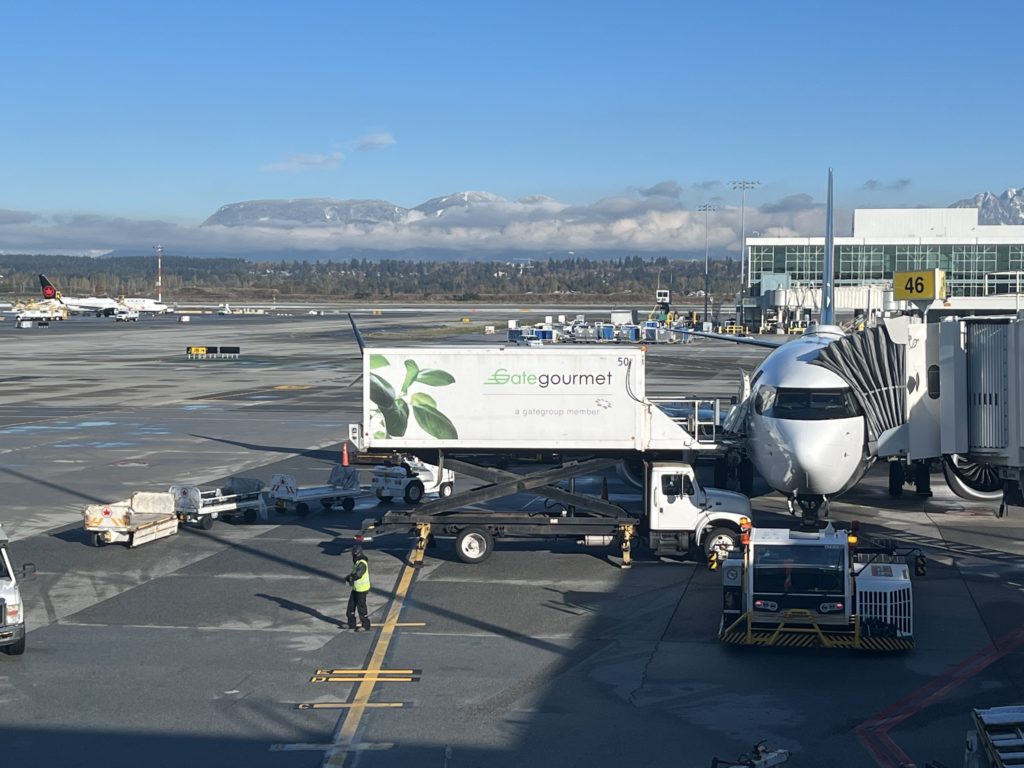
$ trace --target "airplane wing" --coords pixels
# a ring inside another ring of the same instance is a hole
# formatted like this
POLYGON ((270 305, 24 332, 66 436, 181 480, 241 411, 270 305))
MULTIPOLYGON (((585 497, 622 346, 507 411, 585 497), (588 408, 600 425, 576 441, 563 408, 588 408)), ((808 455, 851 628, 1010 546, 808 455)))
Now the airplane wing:
POLYGON ((743 337, 727 334, 722 334, 678 328, 673 330, 678 333, 688 334, 701 337, 766 348, 778 348, 787 342, 782 341, 774 341, 749 337, 743 337))
POLYGON ((361 354, 365 351, 366 345, 364 338, 359 330, 351 313, 348 313, 348 318, 350 321, 355 337, 358 346, 361 354))

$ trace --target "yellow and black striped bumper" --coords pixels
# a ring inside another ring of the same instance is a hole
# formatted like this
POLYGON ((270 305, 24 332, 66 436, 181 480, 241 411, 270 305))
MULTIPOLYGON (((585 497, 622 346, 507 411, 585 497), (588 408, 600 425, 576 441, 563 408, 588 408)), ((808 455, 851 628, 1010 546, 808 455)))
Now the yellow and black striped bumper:
POLYGON ((723 632, 720 636, 721 642, 737 645, 783 647, 816 647, 839 648, 888 652, 908 650, 914 648, 914 639, 907 637, 858 637, 852 633, 827 632, 804 629, 792 629, 786 628, 778 631, 757 630, 753 631, 737 630, 723 632))

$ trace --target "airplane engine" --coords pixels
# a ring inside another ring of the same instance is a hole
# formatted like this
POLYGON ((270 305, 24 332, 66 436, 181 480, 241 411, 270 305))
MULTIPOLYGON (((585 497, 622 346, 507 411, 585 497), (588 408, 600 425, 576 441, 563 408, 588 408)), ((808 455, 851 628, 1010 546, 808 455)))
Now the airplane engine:
POLYGON ((1003 481, 991 465, 969 461, 954 454, 943 455, 942 467, 945 479, 949 487, 958 497, 971 501, 990 502, 1003 500, 1003 481))

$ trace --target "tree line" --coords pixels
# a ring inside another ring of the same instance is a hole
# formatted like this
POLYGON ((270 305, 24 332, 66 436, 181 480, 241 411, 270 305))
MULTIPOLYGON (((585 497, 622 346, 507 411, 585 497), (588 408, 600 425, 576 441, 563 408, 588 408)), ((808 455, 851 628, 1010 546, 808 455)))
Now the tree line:
MULTIPOLYGON (((345 261, 292 261, 256 262, 238 258, 203 258, 164 256, 162 266, 162 293, 165 301, 377 300, 514 302, 555 299, 569 302, 616 299, 642 303, 653 301, 655 287, 672 288, 675 302, 704 290, 704 260, 677 260, 632 256, 607 260, 577 258, 500 261, 425 261, 355 258, 345 261)), ((0 255, 0 294, 22 298, 39 295, 38 274, 45 274, 68 296, 156 296, 156 257, 87 257, 36 255, 0 255)), ((739 261, 734 259, 715 259, 709 266, 710 295, 730 298, 739 287, 739 261)))

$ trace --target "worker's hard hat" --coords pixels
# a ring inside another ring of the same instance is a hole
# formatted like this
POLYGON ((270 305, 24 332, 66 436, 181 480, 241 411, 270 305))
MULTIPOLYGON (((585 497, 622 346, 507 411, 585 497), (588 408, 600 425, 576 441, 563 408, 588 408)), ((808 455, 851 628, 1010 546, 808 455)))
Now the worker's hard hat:
POLYGON ((352 559, 356 560, 360 559, 364 557, 363 549, 360 545, 356 545, 352 550, 352 559))

